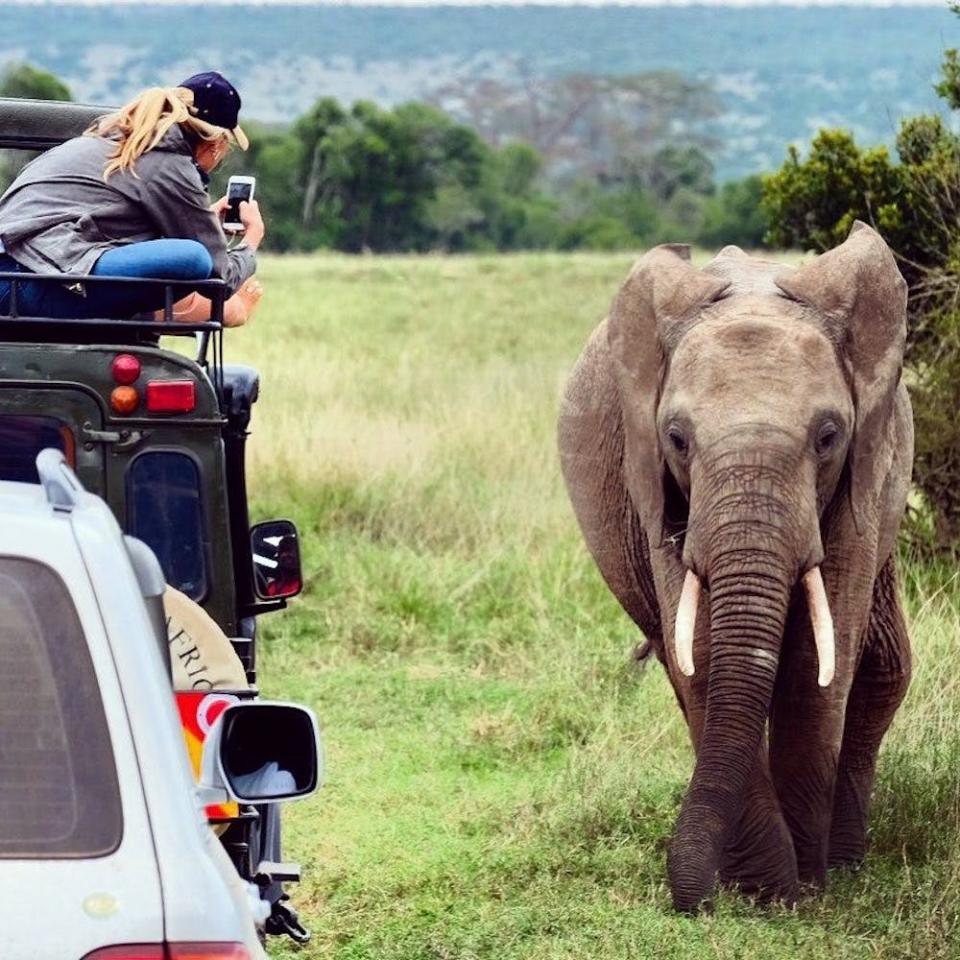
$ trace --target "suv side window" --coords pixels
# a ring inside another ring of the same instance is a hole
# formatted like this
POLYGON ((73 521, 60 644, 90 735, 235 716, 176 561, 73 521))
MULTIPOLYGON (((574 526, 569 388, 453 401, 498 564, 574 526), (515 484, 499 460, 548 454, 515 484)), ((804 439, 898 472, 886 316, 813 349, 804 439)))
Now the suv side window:
POLYGON ((186 454, 173 451, 150 451, 140 455, 131 464, 127 473, 127 494, 128 532, 148 544, 157 556, 167 582, 195 600, 201 601, 207 593, 207 543, 201 499, 199 472, 194 460, 186 454))
POLYGON ((0 557, 0 858, 67 858, 104 856, 118 847, 122 834, 122 812, 114 758, 97 679, 75 607, 62 579, 47 566, 24 558, 0 557))

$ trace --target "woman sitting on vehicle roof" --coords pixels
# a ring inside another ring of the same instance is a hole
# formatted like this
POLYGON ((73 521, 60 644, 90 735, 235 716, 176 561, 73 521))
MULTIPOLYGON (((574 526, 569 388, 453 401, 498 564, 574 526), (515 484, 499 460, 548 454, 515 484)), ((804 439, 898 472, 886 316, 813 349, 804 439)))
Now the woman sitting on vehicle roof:
MULTIPOLYGON (((230 297, 225 306, 225 325, 243 324, 263 293, 255 277, 256 251, 265 233, 257 202, 240 204, 240 217, 245 229, 242 243, 230 250, 222 226, 226 197, 210 205, 205 185, 233 142, 247 150, 248 139, 237 123, 241 100, 235 88, 217 72, 193 75, 177 87, 148 89, 115 113, 103 117, 84 134, 47 151, 24 168, 0 199, 0 271, 200 281, 213 277, 224 280, 230 297)), ((33 281, 17 282, 18 315, 63 318, 124 318, 163 307, 164 289, 155 285, 78 282, 73 284, 33 281)), ((210 318, 210 301, 192 294, 176 305, 177 319, 196 321, 210 318)), ((11 283, 0 280, 0 314, 9 312, 11 283)))

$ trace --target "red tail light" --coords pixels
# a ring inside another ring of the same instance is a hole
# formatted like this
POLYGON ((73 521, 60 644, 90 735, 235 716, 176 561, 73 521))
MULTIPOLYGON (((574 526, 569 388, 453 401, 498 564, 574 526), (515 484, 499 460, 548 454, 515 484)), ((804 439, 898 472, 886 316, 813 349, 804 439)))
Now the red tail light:
POLYGON ((209 944, 198 943, 194 944, 168 944, 168 954, 169 960, 250 960, 249 953, 241 944, 231 943, 213 943, 209 944))
POLYGON ((169 380, 165 381, 149 381, 146 390, 147 408, 148 412, 167 413, 184 413, 192 411, 195 407, 196 401, 195 383, 190 380, 169 380))
POLYGON ((138 358, 130 354, 120 354, 114 357, 111 367, 111 373, 115 383, 121 385, 129 385, 134 383, 140 375, 141 369, 141 364, 138 358))
POLYGON ((179 944, 131 945, 116 945, 96 950, 86 955, 82 960, 250 960, 249 952, 240 944, 232 943, 183 943, 179 944))

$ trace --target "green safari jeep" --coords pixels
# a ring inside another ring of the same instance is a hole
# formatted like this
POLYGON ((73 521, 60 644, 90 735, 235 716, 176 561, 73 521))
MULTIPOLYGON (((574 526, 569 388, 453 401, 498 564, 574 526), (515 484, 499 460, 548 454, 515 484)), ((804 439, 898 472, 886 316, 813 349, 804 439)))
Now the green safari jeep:
MULTIPOLYGON (((167 582, 201 605, 230 639, 252 687, 244 696, 256 696, 256 617, 280 609, 302 588, 297 533, 290 521, 266 521, 250 527, 245 476, 245 445, 260 378, 254 369, 223 364, 222 308, 225 290, 221 281, 207 281, 198 289, 214 303, 211 322, 186 324, 172 322, 172 305, 190 285, 174 281, 148 281, 165 287, 165 320, 56 320, 18 315, 16 283, 36 274, 0 274, 13 283, 9 309, 0 319, 0 480, 38 482, 35 464, 38 451, 50 447, 61 450, 87 490, 103 497, 125 532, 147 542, 159 559, 167 582), (195 341, 195 351, 170 350, 160 338, 176 337, 195 341)), ((274 909, 267 932, 286 933, 302 942, 308 935, 287 902, 281 883, 300 879, 297 865, 280 863, 278 807, 241 807, 221 837, 241 876, 259 885, 274 909)), ((108 109, 68 103, 0 99, 0 150, 42 151, 80 133, 108 109)), ((190 676, 197 692, 210 688, 200 672, 190 676)), ((78 278, 51 275, 42 282, 76 282, 78 278)), ((121 283, 130 281, 81 278, 92 282, 121 283)))

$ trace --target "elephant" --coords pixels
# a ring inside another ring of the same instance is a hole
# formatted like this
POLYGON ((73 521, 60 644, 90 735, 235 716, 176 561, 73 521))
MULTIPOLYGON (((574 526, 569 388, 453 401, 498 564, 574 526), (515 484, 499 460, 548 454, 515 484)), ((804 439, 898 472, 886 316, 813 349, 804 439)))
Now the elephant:
POLYGON ((639 258, 570 374, 561 403, 558 434, 561 468, 581 532, 603 578, 667 671, 692 739, 697 761, 666 854, 673 908, 690 913, 710 904, 718 878, 761 900, 796 901, 802 891, 822 889, 829 866, 859 865, 865 855, 868 808, 880 743, 907 689, 911 668, 910 643, 897 591, 895 541, 906 506, 913 459, 913 411, 901 376, 906 332, 906 286, 887 243, 870 226, 857 221, 845 242, 798 267, 761 259, 728 245, 702 270, 693 267, 688 246, 666 244, 639 258))

